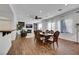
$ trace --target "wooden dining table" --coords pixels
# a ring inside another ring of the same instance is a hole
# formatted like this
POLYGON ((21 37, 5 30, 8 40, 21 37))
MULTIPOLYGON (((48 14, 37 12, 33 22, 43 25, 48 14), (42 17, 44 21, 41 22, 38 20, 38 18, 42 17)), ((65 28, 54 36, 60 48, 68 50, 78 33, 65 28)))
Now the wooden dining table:
POLYGON ((40 36, 45 38, 45 42, 46 41, 52 36, 54 35, 49 33, 42 34, 44 33, 40 33, 40 36))

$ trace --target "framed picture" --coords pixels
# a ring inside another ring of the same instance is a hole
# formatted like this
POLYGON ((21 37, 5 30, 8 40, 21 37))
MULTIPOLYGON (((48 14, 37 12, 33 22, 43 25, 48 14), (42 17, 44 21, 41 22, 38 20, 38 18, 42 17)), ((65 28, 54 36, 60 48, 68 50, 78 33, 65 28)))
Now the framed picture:
POLYGON ((26 24, 26 28, 32 28, 32 24, 26 24))
POLYGON ((18 30, 20 30, 25 26, 25 22, 18 22, 17 27, 18 30))

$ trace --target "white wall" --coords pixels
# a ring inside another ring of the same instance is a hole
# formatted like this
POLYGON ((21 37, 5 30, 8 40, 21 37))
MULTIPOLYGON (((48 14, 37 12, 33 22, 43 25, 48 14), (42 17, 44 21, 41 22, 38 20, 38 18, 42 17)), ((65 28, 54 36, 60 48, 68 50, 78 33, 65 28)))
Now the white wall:
MULTIPOLYGON (((73 13, 69 14, 66 14, 62 17, 58 19, 62 20, 60 19, 66 19, 64 20, 69 19, 71 19, 73 21, 72 28, 71 26, 73 33, 71 34, 65 33, 60 35, 60 37, 61 37, 68 40, 73 41, 77 42, 75 41, 77 41, 76 36, 76 23, 79 23, 79 19, 78 21, 79 17, 78 14, 79 16, 79 14, 73 13)), ((68 23, 69 23, 69 22, 68 21, 68 23)))
MULTIPOLYGON (((55 22, 57 24, 58 21, 61 20, 66 20, 67 19, 68 20, 69 19, 73 21, 72 28, 72 32, 74 33, 69 34, 71 33, 64 33, 62 34, 61 32, 60 37, 70 41, 74 41, 77 42, 76 35, 76 23, 79 23, 79 13, 75 13, 72 9, 72 11, 70 11, 66 13, 56 16, 56 17, 44 20, 43 23, 44 24, 44 23, 47 24, 47 22, 51 21, 49 22, 55 22), (46 22, 45 23, 45 21, 46 21, 46 22)), ((48 26, 44 25, 43 24, 43 30, 46 30, 46 27, 48 26)), ((56 31, 58 29, 58 25, 56 25, 56 31)), ((78 41, 79 43, 79 38, 78 41)), ((68 23, 69 25, 69 22, 68 23)), ((70 30, 69 29, 69 31, 70 31, 70 30)))

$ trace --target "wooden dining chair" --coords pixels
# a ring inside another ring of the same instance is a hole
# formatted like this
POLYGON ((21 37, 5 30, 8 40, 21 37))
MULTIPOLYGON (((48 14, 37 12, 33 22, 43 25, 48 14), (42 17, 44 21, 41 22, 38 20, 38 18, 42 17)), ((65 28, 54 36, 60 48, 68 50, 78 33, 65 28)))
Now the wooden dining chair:
POLYGON ((47 30, 46 29, 46 33, 49 33, 51 31, 47 30))
POLYGON ((52 34, 54 34, 54 31, 52 30, 49 32, 52 34))
POLYGON ((53 45, 54 47, 54 42, 56 42, 58 48, 58 39, 60 32, 58 31, 56 31, 53 36, 53 45))
POLYGON ((41 41, 40 33, 37 29, 37 31, 34 31, 35 36, 34 41, 38 41, 36 40, 41 41))
POLYGON ((37 36, 37 31, 34 31, 34 42, 36 40, 37 36))
POLYGON ((38 30, 36 37, 36 42, 39 41, 37 42, 43 43, 43 40, 41 40, 41 36, 39 31, 38 30))
POLYGON ((54 46, 55 41, 56 43, 58 48, 58 39, 60 32, 58 31, 56 31, 52 37, 53 39, 53 41, 49 40, 48 39, 47 43, 52 44, 53 42, 53 48, 54 46))

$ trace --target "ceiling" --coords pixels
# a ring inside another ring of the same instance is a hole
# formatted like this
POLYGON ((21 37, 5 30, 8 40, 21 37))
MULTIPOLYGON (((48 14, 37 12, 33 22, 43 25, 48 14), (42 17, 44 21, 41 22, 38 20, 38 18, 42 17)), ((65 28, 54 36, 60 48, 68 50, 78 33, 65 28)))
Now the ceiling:
MULTIPOLYGON (((19 19, 23 20, 27 20, 28 23, 29 21, 33 22, 34 17, 37 16, 42 17, 42 19, 48 19, 48 18, 56 16, 64 13, 68 11, 72 10, 76 8, 79 8, 79 4, 67 4, 69 5, 61 4, 10 4, 12 5, 6 4, 0 4, 0 19, 9 19, 7 18, 11 19, 11 16, 13 19, 13 12, 12 12, 14 9, 15 15, 16 13, 17 20, 21 20, 19 19), (10 8, 10 6, 11 6, 11 7, 10 8), (12 9, 12 8, 13 8, 13 9, 12 9)), ((35 20, 34 21, 35 23, 35 20)))
POLYGON ((79 4, 67 4, 69 5, 61 4, 12 4, 13 7, 17 16, 17 18, 26 18, 24 17, 31 18, 35 18, 33 17, 38 16, 42 17, 42 19, 53 17, 55 16, 66 12, 79 7, 79 4), (62 9, 62 10, 61 11, 61 9, 62 9), (58 10, 59 10, 59 11, 58 12, 58 10))

